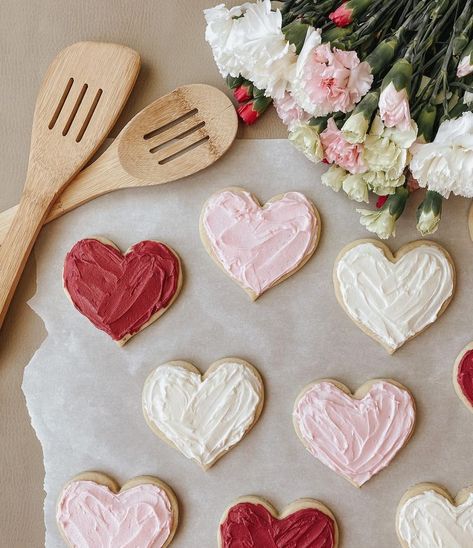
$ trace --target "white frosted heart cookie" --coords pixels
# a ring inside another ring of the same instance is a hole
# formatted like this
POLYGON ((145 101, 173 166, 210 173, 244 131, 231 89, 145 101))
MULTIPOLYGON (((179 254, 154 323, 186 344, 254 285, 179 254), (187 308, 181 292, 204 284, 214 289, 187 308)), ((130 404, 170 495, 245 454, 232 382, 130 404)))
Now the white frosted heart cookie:
POLYGON ((86 472, 75 477, 64 487, 58 501, 56 516, 58 527, 67 545, 74 548, 103 548, 133 546, 164 548, 170 544, 175 534, 178 523, 178 505, 176 497, 170 487, 156 477, 150 476, 140 476, 127 481, 121 488, 110 476, 97 472, 86 472))
POLYGON ((361 386, 354 394, 343 384, 333 379, 322 379, 311 383, 305 387, 296 399, 293 414, 293 421, 296 432, 300 440, 309 452, 321 462, 350 481, 355 487, 360 487, 374 475, 386 467, 409 440, 413 432, 415 424, 415 401, 408 389, 393 380, 383 379, 371 380, 361 386))
POLYGON ((264 389, 262 380, 256 369, 246 361, 236 358, 225 358, 216 362, 202 375, 198 369, 189 362, 175 361, 160 366, 150 374, 144 385, 142 402, 145 419, 152 430, 161 438, 188 458, 197 462, 205 470, 209 468, 231 448, 241 440, 257 421, 262 411, 264 400, 264 389))
POLYGON ((254 196, 243 188, 230 187, 213 194, 204 204, 200 218, 200 235, 205 248, 210 255, 226 274, 248 293, 252 300, 257 299, 262 293, 278 284, 293 274, 307 262, 317 247, 321 231, 321 223, 319 214, 313 203, 300 192, 288 192, 274 197, 262 207, 254 196))
POLYGON ((453 295, 455 287, 455 269, 453 261, 447 251, 439 245, 431 241, 421 240, 412 242, 401 247, 394 255, 386 245, 376 240, 356 240, 344 248, 337 257, 334 267, 333 278, 337 299, 350 318, 367 334, 382 345, 389 353, 393 353, 406 342, 417 335, 435 321, 446 309, 453 295))
POLYGON ((397 533, 401 545, 405 548, 468 548, 473 546, 473 487, 462 489, 454 499, 444 488, 432 483, 421 483, 409 489, 402 498, 398 507, 396 522, 397 533))

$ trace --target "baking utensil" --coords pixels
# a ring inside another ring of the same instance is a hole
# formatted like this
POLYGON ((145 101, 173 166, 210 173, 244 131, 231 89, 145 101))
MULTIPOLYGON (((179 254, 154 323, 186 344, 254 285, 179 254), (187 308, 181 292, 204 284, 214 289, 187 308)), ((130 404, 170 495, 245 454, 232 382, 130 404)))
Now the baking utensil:
POLYGON ((40 89, 35 108, 28 168, 24 189, 18 209, 0 250, 0 327, 2 323, 28 257, 49 209, 65 186, 80 169, 84 166, 107 136, 122 110, 135 83, 140 64, 139 55, 131 49, 120 45, 106 43, 83 42, 72 45, 61 51, 50 66, 40 89))
MULTIPOLYGON (((67 187, 50 210, 45 222, 50 221, 94 198, 117 189, 161 184, 187 176, 209 166, 224 154, 235 138, 238 123, 235 110, 231 102, 224 93, 208 85, 195 84, 181 87, 155 101, 140 112, 129 122, 110 146, 95 162, 79 173, 67 187)), ((18 205, 0 214, 0 242, 10 224, 18 205)))

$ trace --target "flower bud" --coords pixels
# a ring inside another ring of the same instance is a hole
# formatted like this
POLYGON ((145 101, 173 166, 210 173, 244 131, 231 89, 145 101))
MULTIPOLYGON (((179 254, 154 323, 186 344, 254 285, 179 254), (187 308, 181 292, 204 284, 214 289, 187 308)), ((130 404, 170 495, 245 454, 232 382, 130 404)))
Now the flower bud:
POLYGON ((472 73, 473 71, 473 40, 471 40, 462 53, 462 56, 458 64, 456 74, 458 78, 462 78, 472 73))
POLYGON ((239 116, 245 124, 250 125, 256 122, 259 118, 264 112, 271 103, 273 99, 265 97, 259 97, 241 105, 237 108, 237 112, 239 116))
POLYGON ((380 42, 376 47, 364 60, 370 65, 372 74, 377 75, 386 67, 390 65, 398 48, 399 40, 395 37, 387 39, 380 42))
POLYGON ((387 239, 392 236, 395 236, 395 226, 397 220, 403 212, 409 193, 404 187, 396 188, 396 193, 389 196, 383 206, 377 211, 358 209, 356 210, 361 214, 360 223, 367 228, 367 230, 376 234, 382 239, 387 239))
POLYGON ((372 2, 372 0, 350 0, 344 3, 333 12, 329 14, 329 19, 336 25, 340 27, 344 27, 352 23, 354 19, 355 19, 365 12, 372 2))
POLYGON ((253 85, 251 84, 244 83, 234 89, 233 92, 234 97, 239 103, 243 103, 249 101, 253 96, 253 85))
POLYGON ((438 193, 434 191, 427 191, 426 195, 423 201, 419 206, 416 213, 417 229, 423 236, 433 234, 437 230, 441 218, 442 208, 442 196, 438 193))
POLYGON ((366 135, 368 131, 372 116, 376 109, 378 104, 379 92, 374 91, 367 94, 355 108, 350 117, 346 121, 342 127, 342 131, 346 140, 352 144, 364 142, 366 135))
POLYGON ((433 104, 428 104, 423 107, 418 116, 416 122, 417 122, 418 130, 417 141, 422 143, 431 142, 434 136, 435 123, 437 114, 437 109, 433 104))

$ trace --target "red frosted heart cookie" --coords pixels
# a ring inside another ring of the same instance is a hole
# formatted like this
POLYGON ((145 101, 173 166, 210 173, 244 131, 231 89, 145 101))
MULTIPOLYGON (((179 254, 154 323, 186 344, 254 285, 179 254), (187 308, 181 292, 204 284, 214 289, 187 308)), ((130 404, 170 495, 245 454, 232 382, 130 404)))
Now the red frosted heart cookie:
POLYGON ((455 362, 453 370, 453 381, 454 387, 459 397, 468 409, 473 412, 473 343, 469 343, 466 347, 462 349, 455 362))
POLYGON ((146 240, 135 244, 124 254, 111 242, 103 238, 89 238, 78 241, 65 257, 63 276, 64 289, 76 308, 98 328, 104 331, 114 340, 121 345, 138 332, 152 323, 168 309, 180 291, 182 280, 182 273, 179 258, 173 250, 164 244, 156 241, 146 240))
POLYGON ((244 497, 237 500, 225 513, 220 523, 219 538, 219 548, 239 548, 250 546, 257 548, 266 548, 270 547, 281 548, 336 548, 338 544, 338 529, 336 521, 330 510, 318 501, 311 499, 301 499, 292 503, 279 516, 275 509, 266 501, 257 497, 244 497))

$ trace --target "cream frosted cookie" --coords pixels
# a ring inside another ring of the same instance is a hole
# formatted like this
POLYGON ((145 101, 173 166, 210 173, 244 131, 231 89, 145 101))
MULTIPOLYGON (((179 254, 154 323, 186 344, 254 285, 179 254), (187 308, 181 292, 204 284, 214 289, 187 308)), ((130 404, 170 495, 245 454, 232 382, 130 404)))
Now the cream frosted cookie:
POLYGON ((300 440, 309 452, 321 462, 350 481, 353 485, 360 487, 374 475, 386 467, 409 440, 413 432, 415 424, 415 402, 409 390, 393 380, 381 379, 370 380, 361 386, 353 395, 344 384, 332 379, 323 379, 314 382, 305 387, 296 399, 293 414, 293 421, 296 432, 300 440))
POLYGON ((63 272, 63 283, 65 291, 75 308, 90 320, 99 329, 105 332, 119 345, 123 345, 134 335, 158 319, 172 304, 179 293, 182 285, 182 271, 179 257, 171 248, 161 242, 146 240, 135 244, 123 254, 113 242, 101 237, 92 237, 78 241, 66 255, 63 272))
POLYGON ((209 468, 231 448, 243 438, 258 420, 264 404, 264 389, 262 380, 257 370, 246 361, 232 357, 219 360, 211 365, 204 375, 191 363, 183 361, 173 361, 160 366, 151 373, 145 382, 142 399, 143 411, 146 421, 155 434, 180 452, 186 457, 195 461, 205 470, 209 468))
POLYGON ((409 489, 402 498, 398 507, 396 522, 397 534, 401 545, 405 548, 468 548, 473 546, 473 487, 462 489, 454 499, 444 488, 432 483, 421 483, 409 489))
POLYGON ((254 546, 254 548, 284 547, 299 548, 338 548, 339 534, 336 519, 330 510, 322 503, 313 499, 299 499, 288 506, 280 513, 268 502, 260 497, 252 496, 238 498, 224 513, 220 522, 218 534, 218 548, 237 548, 254 546))
POLYGON ((321 223, 319 214, 313 203, 300 192, 288 192, 274 197, 261 207, 255 196, 242 188, 230 187, 213 194, 204 204, 200 218, 200 233, 202 241, 208 253, 230 278, 246 291, 252 300, 256 300, 262 293, 278 284, 293 274, 307 262, 317 247, 321 232, 321 223))
POLYGON ((455 269, 453 261, 446 250, 432 241, 422 240, 412 242, 401 247, 394 256, 385 244, 375 240, 366 239, 356 241, 343 248, 335 262, 333 276, 336 297, 348 316, 357 324, 359 328, 379 343, 391 354, 434 322, 446 309, 453 295, 455 287, 455 269))
POLYGON ((178 523, 178 505, 176 497, 170 487, 160 480, 151 476, 140 476, 127 481, 121 488, 110 476, 97 472, 86 472, 75 477, 65 486, 58 500, 56 517, 59 529, 68 546, 75 548, 104 548, 128 546, 162 548, 170 544, 176 531, 178 523))
POLYGON ((453 369, 453 384, 456 392, 460 399, 469 410, 473 413, 473 342, 464 347, 456 359, 453 369))

